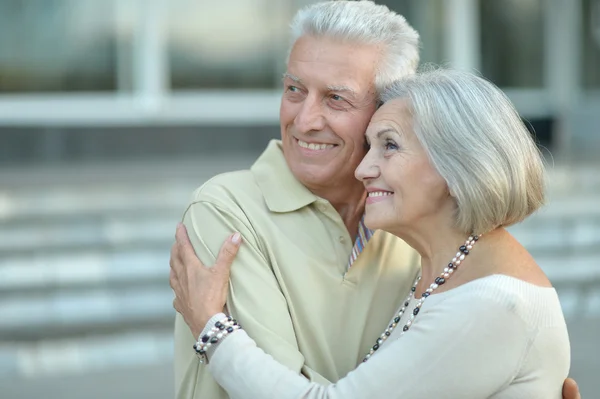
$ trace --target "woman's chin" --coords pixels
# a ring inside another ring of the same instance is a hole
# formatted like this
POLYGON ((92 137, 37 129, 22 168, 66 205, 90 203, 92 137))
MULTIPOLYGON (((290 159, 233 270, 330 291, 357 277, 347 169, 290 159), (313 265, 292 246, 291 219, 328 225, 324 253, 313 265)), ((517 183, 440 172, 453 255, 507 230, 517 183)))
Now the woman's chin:
POLYGON ((368 229, 373 230, 385 230, 386 225, 385 220, 382 219, 384 218, 373 216, 369 216, 368 211, 364 218, 365 225, 368 229))

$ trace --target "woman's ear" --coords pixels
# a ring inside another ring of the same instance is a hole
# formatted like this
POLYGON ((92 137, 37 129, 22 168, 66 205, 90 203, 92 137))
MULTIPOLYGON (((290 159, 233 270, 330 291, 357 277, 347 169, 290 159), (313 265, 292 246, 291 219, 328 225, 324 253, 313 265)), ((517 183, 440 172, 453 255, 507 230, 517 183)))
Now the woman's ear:
POLYGON ((452 191, 449 186, 446 186, 447 195, 450 197, 455 198, 455 194, 452 191))

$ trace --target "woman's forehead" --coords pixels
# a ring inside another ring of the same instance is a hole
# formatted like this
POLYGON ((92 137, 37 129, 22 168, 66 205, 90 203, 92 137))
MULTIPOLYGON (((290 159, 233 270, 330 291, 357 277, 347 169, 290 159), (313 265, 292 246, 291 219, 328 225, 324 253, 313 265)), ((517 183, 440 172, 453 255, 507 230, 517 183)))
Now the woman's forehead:
POLYGON ((409 125, 412 118, 409 109, 408 99, 397 99, 385 103, 375 112, 367 129, 367 135, 376 135, 380 130, 392 128, 400 133, 401 128, 409 125))

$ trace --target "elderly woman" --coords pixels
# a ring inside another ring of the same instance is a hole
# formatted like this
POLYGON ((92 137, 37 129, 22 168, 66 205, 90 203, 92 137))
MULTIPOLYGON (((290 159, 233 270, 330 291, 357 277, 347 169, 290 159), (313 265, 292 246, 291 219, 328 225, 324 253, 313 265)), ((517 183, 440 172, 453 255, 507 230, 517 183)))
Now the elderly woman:
MULTIPOLYGON (((567 329, 556 292, 530 254, 504 228, 521 221, 544 203, 544 170, 539 152, 513 106, 500 90, 485 80, 470 74, 438 69, 397 82, 383 96, 384 104, 374 115, 366 133, 369 151, 355 173, 368 191, 365 222, 369 228, 385 230, 403 239, 422 255, 421 273, 409 294, 387 326, 381 326, 381 334, 358 368, 333 385, 321 386, 288 369, 263 352, 235 321, 221 312, 225 303, 229 269, 242 238, 236 233, 226 242, 214 267, 200 269, 203 286, 192 313, 206 325, 194 349, 206 362, 214 377, 232 398, 459 398, 561 398, 562 384, 569 371, 570 351, 567 329)), ((171 283, 179 299, 177 275, 173 273, 171 283)))

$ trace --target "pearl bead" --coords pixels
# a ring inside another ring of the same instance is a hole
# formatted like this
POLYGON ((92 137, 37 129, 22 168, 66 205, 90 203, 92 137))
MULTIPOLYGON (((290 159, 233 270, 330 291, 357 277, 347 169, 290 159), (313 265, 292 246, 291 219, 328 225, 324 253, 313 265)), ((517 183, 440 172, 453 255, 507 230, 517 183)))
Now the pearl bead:
POLYGON ((205 345, 205 348, 207 348, 213 345, 209 342, 208 341, 205 345))
POLYGON ((219 333, 218 335, 217 333, 217 338, 220 339, 223 337, 223 333, 219 333))
MULTIPOLYGON (((465 258, 480 236, 469 236, 464 245, 460 247, 460 250, 452 260, 452 262, 445 267, 439 277, 435 278, 434 282, 426 289, 424 294, 417 299, 415 295, 416 287, 421 278, 420 275, 416 280, 405 302, 406 302, 388 327, 378 340, 374 347, 365 357, 363 361, 368 360, 381 343, 387 339, 398 325, 400 318, 404 313, 409 302, 415 297, 416 303, 415 308, 409 314, 409 319, 404 325, 399 335, 402 336, 412 325, 423 303, 431 293, 439 287, 439 283, 443 283, 450 277, 465 258)), ((206 348, 210 346, 210 343, 207 343, 206 348)))

